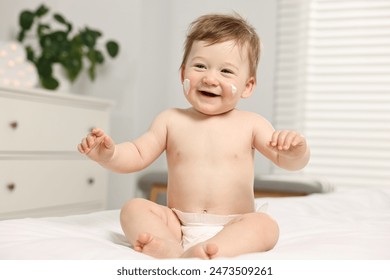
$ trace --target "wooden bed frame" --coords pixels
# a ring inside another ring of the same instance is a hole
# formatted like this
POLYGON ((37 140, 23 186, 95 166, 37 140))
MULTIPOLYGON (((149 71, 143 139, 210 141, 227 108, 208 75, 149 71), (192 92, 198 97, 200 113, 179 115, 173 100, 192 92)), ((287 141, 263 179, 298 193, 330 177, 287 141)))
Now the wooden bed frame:
MULTIPOLYGON (((291 192, 287 192, 262 190, 254 190, 254 194, 255 198, 264 197, 283 197, 300 196, 304 196, 308 194, 308 193, 291 192)), ((167 190, 167 186, 166 184, 158 183, 152 183, 149 195, 149 200, 154 201, 152 202, 157 202, 159 196, 161 195, 165 195, 167 190)))

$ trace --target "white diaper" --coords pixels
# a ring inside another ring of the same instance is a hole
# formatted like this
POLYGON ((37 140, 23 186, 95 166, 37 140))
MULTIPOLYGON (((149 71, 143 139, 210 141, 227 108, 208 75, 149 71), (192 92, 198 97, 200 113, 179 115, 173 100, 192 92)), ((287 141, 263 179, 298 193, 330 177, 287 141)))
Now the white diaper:
MULTIPOLYGON (((236 218, 242 215, 219 215, 204 213, 188 213, 172 208, 172 209, 177 216, 181 223, 182 237, 182 245, 185 250, 201 242, 208 240, 214 236, 223 229, 224 226, 236 218)), ((256 205, 256 212, 265 212, 267 205, 267 203, 260 205, 256 205)))
POLYGON ((209 239, 216 235, 220 231, 222 230, 225 225, 234 219, 241 215, 217 215, 205 213, 189 213, 183 212, 173 208, 172 209, 177 216, 181 223, 182 237, 182 245, 185 250, 199 243, 209 239))

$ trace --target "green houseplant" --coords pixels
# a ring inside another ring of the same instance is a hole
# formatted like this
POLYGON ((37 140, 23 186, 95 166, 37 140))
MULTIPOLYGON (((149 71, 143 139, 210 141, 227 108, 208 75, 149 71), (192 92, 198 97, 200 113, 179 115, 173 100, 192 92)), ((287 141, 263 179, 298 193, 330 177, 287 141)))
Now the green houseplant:
MULTIPOLYGON (((104 63, 105 57, 102 51, 98 49, 97 43, 102 34, 100 31, 87 27, 80 29, 76 32, 73 29, 73 25, 60 14, 56 13, 48 20, 46 16, 50 9, 43 4, 34 11, 28 10, 23 10, 19 15, 19 26, 18 41, 24 45, 27 53, 27 59, 33 63, 37 70, 42 87, 49 89, 56 89, 59 85, 58 78, 54 76, 53 65, 57 64, 61 65, 67 78, 72 82, 76 79, 84 68, 88 68, 88 75, 92 81, 96 78, 96 66, 104 63), (35 41, 35 49, 28 41, 35 41)), ((111 40, 106 42, 105 47, 107 53, 112 58, 116 57, 119 51, 119 44, 115 41, 111 40)))

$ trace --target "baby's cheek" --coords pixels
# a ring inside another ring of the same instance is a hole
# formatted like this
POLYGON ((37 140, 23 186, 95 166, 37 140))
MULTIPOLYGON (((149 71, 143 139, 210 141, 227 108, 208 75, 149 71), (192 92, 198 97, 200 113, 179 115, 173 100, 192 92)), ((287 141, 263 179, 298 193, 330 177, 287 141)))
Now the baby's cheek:
POLYGON ((189 79, 185 79, 183 82, 183 90, 186 95, 188 95, 190 87, 190 81, 189 79))
POLYGON ((231 84, 231 88, 232 96, 236 96, 235 95, 237 92, 237 87, 235 85, 231 84))

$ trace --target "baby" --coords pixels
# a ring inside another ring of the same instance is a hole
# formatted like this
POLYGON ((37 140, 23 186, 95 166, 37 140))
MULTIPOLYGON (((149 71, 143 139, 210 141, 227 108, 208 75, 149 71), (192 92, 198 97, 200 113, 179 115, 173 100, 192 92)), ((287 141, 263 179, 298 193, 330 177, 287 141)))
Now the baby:
POLYGON ((267 251, 273 248, 278 241, 279 231, 277 223, 268 215, 255 209, 253 189, 254 177, 254 150, 258 151, 278 166, 290 170, 299 170, 307 164, 310 152, 304 137, 293 131, 276 131, 268 121, 258 114, 239 110, 235 108, 240 99, 250 97, 256 85, 256 73, 260 52, 260 41, 253 27, 238 15, 222 15, 213 14, 200 17, 190 25, 181 66, 181 78, 184 96, 192 106, 186 109, 168 109, 157 116, 146 133, 134 141, 117 144, 100 129, 96 128, 81 141, 77 149, 104 167, 116 172, 125 173, 138 171, 147 167, 165 151, 168 165, 167 207, 141 198, 135 198, 126 203, 121 210, 120 218, 123 231, 135 250, 157 258, 177 258, 181 257, 211 259, 218 257, 231 257, 246 253, 267 251))

